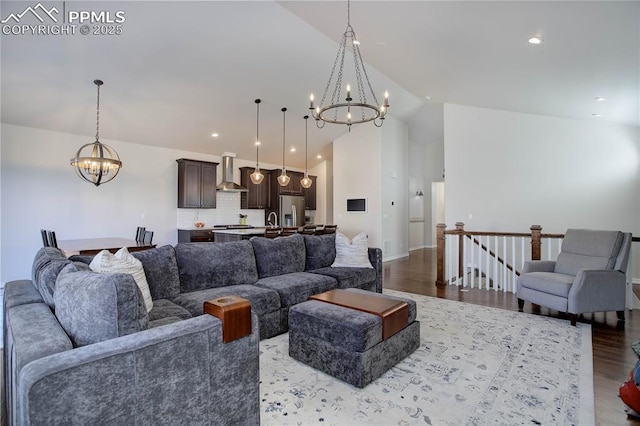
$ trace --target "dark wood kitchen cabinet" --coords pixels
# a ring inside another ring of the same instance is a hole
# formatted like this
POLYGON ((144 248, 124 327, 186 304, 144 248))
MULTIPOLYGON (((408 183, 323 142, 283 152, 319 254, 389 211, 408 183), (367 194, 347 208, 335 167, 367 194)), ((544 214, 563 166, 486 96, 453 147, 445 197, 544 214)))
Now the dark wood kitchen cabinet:
POLYGON ((178 242, 214 242, 214 234, 213 230, 187 230, 180 229, 178 232, 178 242))
POLYGON ((309 177, 313 182, 311 187, 302 189, 305 200, 305 210, 316 210, 317 206, 316 199, 316 185, 317 177, 315 176, 309 175, 309 177))
POLYGON ((217 163, 185 159, 178 159, 178 200, 178 208, 216 208, 217 163))
POLYGON ((281 169, 279 170, 272 170, 272 180, 271 187, 272 195, 278 196, 279 195, 303 195, 303 189, 301 184, 301 180, 304 176, 302 172, 287 171, 287 175, 288 175, 290 179, 289 183, 285 186, 281 186, 278 182, 277 178, 281 173, 281 169))
POLYGON ((250 176, 254 171, 254 167, 240 167, 241 185, 248 189, 248 191, 241 193, 241 209, 269 209, 271 206, 271 184, 272 174, 270 170, 260 170, 264 177, 263 181, 259 184, 255 184, 251 181, 250 176))

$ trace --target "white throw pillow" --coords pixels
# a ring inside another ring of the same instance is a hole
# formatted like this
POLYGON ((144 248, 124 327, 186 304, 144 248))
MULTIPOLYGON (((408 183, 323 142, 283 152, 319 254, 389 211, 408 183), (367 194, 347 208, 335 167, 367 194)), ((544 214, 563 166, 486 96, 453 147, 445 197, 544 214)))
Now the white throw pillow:
POLYGON ((336 249, 336 257, 331 267, 348 267, 373 268, 368 257, 368 249, 367 234, 363 232, 357 235, 350 241, 348 237, 338 232, 335 239, 336 249))
POLYGON ((89 266, 94 271, 100 273, 127 273, 132 275, 142 294, 147 312, 153 308, 153 304, 148 283, 144 271, 142 263, 128 252, 127 248, 124 247, 115 253, 115 255, 104 249, 94 257, 89 266))

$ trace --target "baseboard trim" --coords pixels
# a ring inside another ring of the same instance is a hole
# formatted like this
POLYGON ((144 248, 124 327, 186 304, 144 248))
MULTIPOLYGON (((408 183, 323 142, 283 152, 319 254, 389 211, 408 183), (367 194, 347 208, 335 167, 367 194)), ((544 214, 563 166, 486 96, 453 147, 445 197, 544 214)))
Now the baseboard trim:
POLYGON ((409 252, 424 249, 433 249, 437 248, 437 246, 429 245, 422 245, 424 246, 413 247, 409 248, 409 252))
POLYGON ((410 256, 409 255, 408 251, 407 253, 396 255, 384 257, 384 255, 382 261, 385 262, 402 258, 410 256))

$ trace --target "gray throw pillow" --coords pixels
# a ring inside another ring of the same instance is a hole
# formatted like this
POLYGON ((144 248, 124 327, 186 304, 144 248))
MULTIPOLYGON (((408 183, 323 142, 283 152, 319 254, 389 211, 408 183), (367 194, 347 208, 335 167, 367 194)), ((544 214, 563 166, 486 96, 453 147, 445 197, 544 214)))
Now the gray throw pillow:
POLYGON ((306 263, 305 270, 309 271, 329 267, 333 264, 336 256, 336 245, 335 241, 336 237, 336 233, 331 234, 313 235, 304 235, 306 250, 306 263))
POLYGON ((101 274, 90 271, 85 264, 74 262, 66 266, 60 273, 56 281, 56 290, 54 294, 55 307, 55 315, 63 328, 76 347, 87 345, 145 330, 148 325, 148 318, 144 300, 136 282, 130 274, 117 273, 113 274, 101 274))

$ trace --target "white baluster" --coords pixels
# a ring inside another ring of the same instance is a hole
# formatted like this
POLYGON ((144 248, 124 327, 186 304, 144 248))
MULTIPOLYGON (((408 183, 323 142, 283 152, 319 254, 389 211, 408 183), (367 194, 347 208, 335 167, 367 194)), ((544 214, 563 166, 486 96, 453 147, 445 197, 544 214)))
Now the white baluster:
POLYGON ((494 265, 496 272, 496 279, 494 282, 494 291, 498 291, 501 288, 502 284, 501 282, 502 278, 501 276, 502 274, 501 266, 499 261, 500 253, 500 238, 497 236, 495 236, 495 253, 494 260, 495 264, 494 265))
POLYGON ((473 240, 473 236, 472 235, 469 241, 469 255, 471 267, 470 282, 470 284, 471 288, 475 288, 475 267, 474 269, 475 261, 475 244, 473 240))

